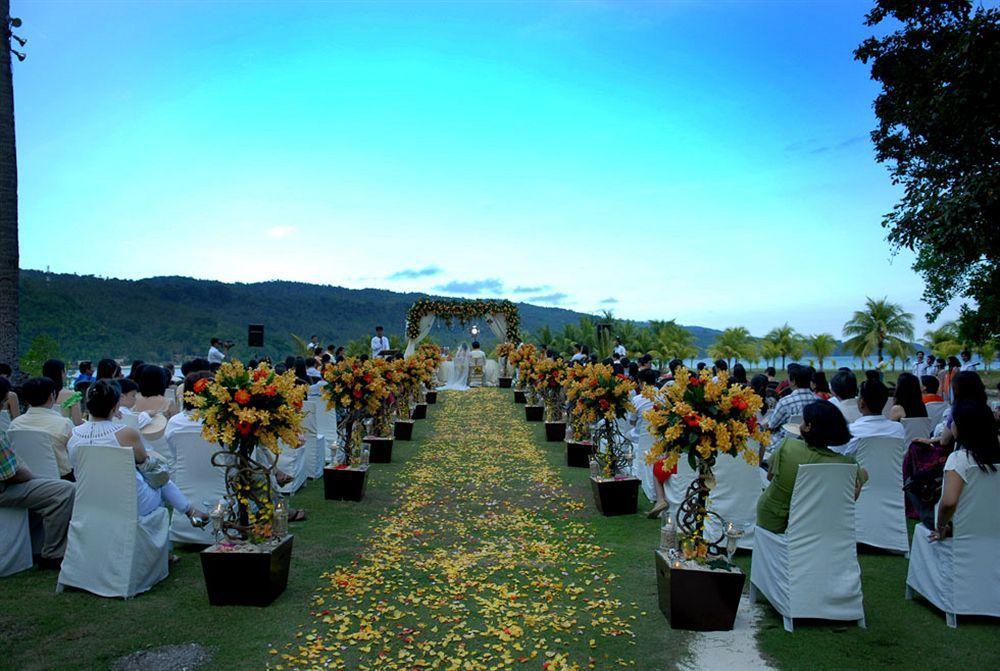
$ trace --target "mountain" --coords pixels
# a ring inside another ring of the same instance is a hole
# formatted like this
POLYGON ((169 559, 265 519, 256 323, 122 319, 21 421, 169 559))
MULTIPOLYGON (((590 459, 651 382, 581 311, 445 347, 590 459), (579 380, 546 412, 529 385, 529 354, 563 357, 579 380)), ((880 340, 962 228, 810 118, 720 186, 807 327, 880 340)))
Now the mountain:
MULTIPOLYGON (((263 323, 267 353, 282 358, 294 349, 290 333, 305 337, 316 332, 323 344, 340 343, 370 334, 377 323, 385 326, 388 334, 403 337, 406 312, 416 299, 429 297, 420 293, 401 293, 377 289, 352 289, 295 282, 228 283, 179 277, 156 277, 139 280, 109 279, 86 275, 60 274, 21 270, 21 350, 23 354, 37 335, 47 335, 57 341, 59 354, 67 360, 108 358, 177 361, 196 355, 204 356, 212 336, 235 341, 234 355, 246 357, 247 324, 263 323)), ((569 310, 518 303, 523 331, 534 332, 546 325, 555 332, 587 315, 569 310)), ((690 326, 702 348, 711 343, 718 331, 690 326)), ((436 328, 433 336, 444 342, 461 338, 457 325, 454 332, 436 328)))

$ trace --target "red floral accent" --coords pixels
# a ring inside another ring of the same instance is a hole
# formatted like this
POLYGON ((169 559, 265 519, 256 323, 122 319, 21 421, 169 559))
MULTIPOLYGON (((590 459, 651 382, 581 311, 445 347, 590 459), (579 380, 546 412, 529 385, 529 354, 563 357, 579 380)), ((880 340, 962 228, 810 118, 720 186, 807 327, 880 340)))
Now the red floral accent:
POLYGON ((251 423, 244 421, 240 421, 237 425, 237 430, 241 436, 246 436, 252 432, 253 426, 251 423))
POLYGON ((599 405, 602 410, 607 410, 610 406, 610 402, 606 399, 600 399, 599 401, 599 405))
POLYGON ((203 378, 196 381, 193 386, 193 391, 196 393, 202 393, 209 383, 209 379, 203 378))
POLYGON ((684 420, 686 424, 690 427, 696 427, 700 425, 701 419, 700 415, 692 412, 685 416, 684 420))
POLYGON ((247 390, 241 389, 235 393, 234 398, 237 403, 241 405, 245 405, 249 403, 251 399, 251 394, 247 390))

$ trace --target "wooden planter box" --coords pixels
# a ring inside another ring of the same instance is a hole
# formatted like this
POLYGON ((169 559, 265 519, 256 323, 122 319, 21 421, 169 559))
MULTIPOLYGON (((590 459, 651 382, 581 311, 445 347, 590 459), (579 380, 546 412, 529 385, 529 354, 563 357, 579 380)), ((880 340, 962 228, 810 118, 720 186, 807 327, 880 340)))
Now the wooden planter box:
POLYGON ((412 436, 414 421, 412 420, 396 420, 394 426, 394 438, 398 440, 408 441, 412 440, 412 436))
POLYGON ((512 377, 499 377, 498 380, 499 388, 511 388, 513 379, 512 377))
POLYGON ((388 438, 373 436, 368 436, 363 438, 363 442, 369 445, 370 450, 369 455, 369 463, 391 463, 392 459, 392 450, 394 442, 393 438, 388 438))
POLYGON ((592 442, 584 442, 566 441, 566 464, 568 467, 589 468, 589 462, 593 447, 592 442))
POLYGON ((633 477, 606 480, 590 477, 592 490, 597 508, 604 516, 611 516, 635 514, 637 510, 638 494, 640 479, 633 477))
POLYGON ((428 405, 437 403, 437 391, 427 391, 425 394, 425 400, 428 405))
POLYGON ((566 426, 565 422, 552 422, 546 421, 545 425, 546 441, 551 442, 561 442, 565 440, 566 432, 566 426))
POLYGON ((420 404, 416 404, 411 414, 411 418, 414 420, 419 420, 426 419, 427 415, 427 403, 422 403, 420 404))
POLYGON ((364 497, 366 487, 367 467, 352 467, 341 469, 327 466, 324 470, 324 496, 326 500, 338 500, 361 501, 364 497))
POLYGON ((656 566, 659 608, 670 623, 671 628, 699 631, 732 631, 746 577, 740 569, 734 567, 733 571, 697 569, 671 566, 664 555, 657 550, 654 554, 656 566))
POLYGON ((265 552, 220 551, 218 545, 211 546, 200 553, 202 569, 210 604, 216 606, 236 605, 241 606, 268 606, 286 589, 294 536, 288 535, 276 546, 265 552))
POLYGON ((514 390, 514 402, 517 404, 526 404, 527 400, 526 393, 524 390, 514 390))
POLYGON ((543 421, 544 411, 544 406, 533 406, 525 405, 525 412, 526 420, 530 422, 539 422, 543 421))

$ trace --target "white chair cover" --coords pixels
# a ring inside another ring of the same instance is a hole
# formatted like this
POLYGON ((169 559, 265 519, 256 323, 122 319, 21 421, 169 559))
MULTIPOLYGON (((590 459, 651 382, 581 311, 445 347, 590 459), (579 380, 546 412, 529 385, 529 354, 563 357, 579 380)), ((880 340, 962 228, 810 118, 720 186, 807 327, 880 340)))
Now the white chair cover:
POLYGON ((969 473, 969 480, 963 488, 953 520, 954 537, 932 543, 928 540, 930 531, 921 524, 915 526, 906 582, 908 597, 911 589, 919 593, 934 605, 946 613, 948 626, 957 626, 957 614, 1000 617, 1000 517, 997 513, 997 503, 1000 499, 1000 474, 983 472, 974 467, 969 473))
POLYGON ((500 368, 498 362, 492 358, 485 361, 484 370, 483 385, 489 387, 497 387, 499 383, 499 378, 500 368))
POLYGON ((908 446, 915 438, 930 438, 932 430, 936 423, 932 424, 930 418, 918 417, 914 418, 904 418, 901 420, 906 436, 906 445, 908 446))
POLYGON ((75 503, 69 529, 67 546, 57 584, 57 592, 65 586, 77 587, 101 596, 128 598, 148 590, 168 575, 168 511, 163 506, 143 518, 138 518, 134 457, 131 448, 111 446, 84 445, 78 448, 77 454, 75 503))
POLYGON ((686 455, 683 455, 680 459, 677 466, 677 472, 668 479, 665 484, 665 495, 672 513, 676 515, 690 485, 695 480, 697 473, 690 466, 686 455))
MULTIPOLYGON (((734 457, 724 454, 717 457, 714 472, 717 486, 710 492, 707 509, 719 515, 724 522, 732 522, 737 526, 745 529, 744 535, 739 539, 737 547, 743 549, 752 549, 756 516, 756 505, 762 491, 759 466, 750 464, 741 456, 734 457)), ((709 516, 706 525, 708 537, 713 540, 721 537, 724 533, 724 525, 715 516, 709 516)), ((748 449, 759 450, 759 445, 754 441, 749 441, 748 449)))
POLYGON ((932 430, 941 422, 949 404, 942 402, 932 402, 926 404, 926 408, 930 425, 932 430))
POLYGON ((862 467, 868 472, 869 480, 862 490, 855 509, 856 541, 870 546, 905 553, 909 550, 909 543, 905 513, 902 470, 902 463, 908 443, 901 439, 885 436, 861 438, 855 456, 862 467))
POLYGON ((864 627, 863 599, 853 526, 854 490, 857 467, 851 464, 807 464, 799 467, 792 495, 789 523, 785 534, 775 534, 759 527, 755 531, 751 571, 750 598, 755 601, 757 592, 761 593, 783 617, 785 630, 793 631, 793 618, 818 618, 832 620, 855 620, 864 627))
MULTIPOLYGON (((648 430, 648 425, 644 418, 639 416, 636 424, 627 435, 629 439, 633 444, 634 458, 632 465, 632 474, 640 479, 643 492, 650 502, 655 501, 655 489, 657 485, 652 466, 646 463, 645 458, 654 441, 648 430)), ((672 509, 675 513, 677 509, 672 509)))
POLYGON ((314 479, 322 478, 325 464, 326 454, 326 441, 323 435, 306 434, 305 444, 298 449, 306 452, 306 469, 308 477, 314 479))
POLYGON ((0 578, 9 575, 32 568, 33 563, 31 535, 30 530, 28 513, 27 509, 0 507, 0 537, 3 541, 0 545, 0 578))
MULTIPOLYGON (((168 441, 171 450, 177 457, 171 477, 175 484, 194 506, 210 512, 220 499, 224 498, 226 493, 224 467, 212 465, 212 455, 221 448, 206 441, 198 431, 179 431, 171 435, 168 441)), ((193 527, 188 516, 175 511, 170 522, 170 540, 174 542, 202 544, 212 544, 214 540, 211 529, 193 527)))
POLYGON ((51 436, 45 432, 30 430, 15 429, 7 432, 10 444, 21 463, 29 469, 34 477, 53 479, 59 479, 60 476, 51 436))

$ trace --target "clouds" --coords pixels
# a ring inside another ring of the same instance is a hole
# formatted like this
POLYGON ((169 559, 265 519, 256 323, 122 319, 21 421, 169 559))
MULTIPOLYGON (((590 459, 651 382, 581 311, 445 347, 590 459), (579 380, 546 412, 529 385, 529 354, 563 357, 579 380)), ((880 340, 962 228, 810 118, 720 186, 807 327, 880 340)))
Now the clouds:
POLYGON ((436 266, 431 265, 421 268, 408 268, 397 271, 391 274, 386 278, 389 280, 402 280, 417 279, 439 275, 443 272, 442 269, 436 266))
POLYGON ((436 290, 450 293, 479 295, 487 293, 492 294, 499 294, 503 292, 503 284, 499 279, 493 278, 488 279, 468 281, 453 280, 435 287, 436 290))
POLYGON ((298 231, 297 227, 286 225, 278 225, 269 228, 264 231, 266 236, 273 239, 283 239, 292 235, 298 231))
POLYGON ((537 286, 520 286, 514 287, 511 291, 511 293, 518 294, 526 294, 531 293, 536 294, 548 290, 550 287, 547 285, 541 285, 537 286))
POLYGON ((555 292, 547 294, 539 295, 530 297, 529 300, 533 302, 556 304, 561 304, 568 298, 568 294, 559 292, 555 292))
POLYGON ((611 304, 616 304, 619 302, 617 298, 611 297, 607 297, 609 298, 601 299, 600 304, 610 305, 611 304))
POLYGON ((838 151, 863 142, 868 137, 865 135, 854 135, 843 140, 835 142, 825 142, 815 137, 802 140, 798 140, 790 143, 784 147, 785 152, 794 154, 797 153, 804 153, 812 155, 823 154, 832 151, 838 151))

